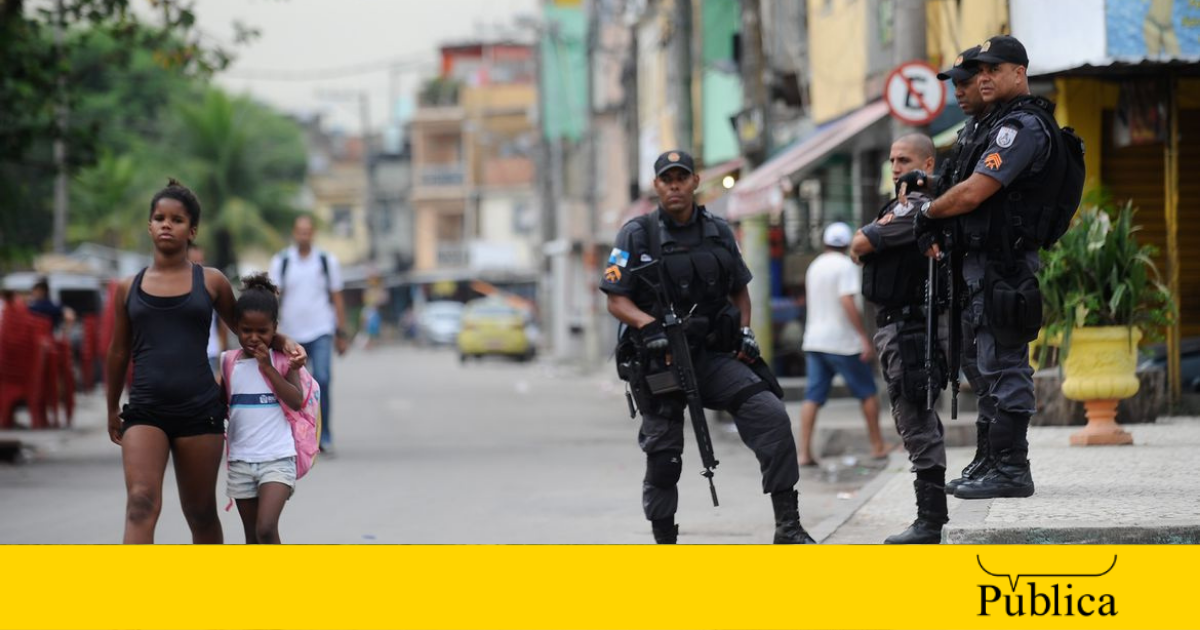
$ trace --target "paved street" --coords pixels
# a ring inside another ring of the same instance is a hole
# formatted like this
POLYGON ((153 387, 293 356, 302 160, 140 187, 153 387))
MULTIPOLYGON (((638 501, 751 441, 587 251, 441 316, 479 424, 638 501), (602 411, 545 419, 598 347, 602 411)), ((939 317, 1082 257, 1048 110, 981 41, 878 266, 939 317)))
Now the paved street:
MULTIPOLYGON (((280 522, 283 540, 292 543, 426 543, 430 544, 647 543, 651 538, 639 504, 644 459, 636 444, 637 424, 626 415, 623 396, 609 371, 583 376, 542 363, 520 364, 496 359, 460 366, 453 352, 396 346, 349 354, 335 363, 334 399, 337 458, 323 459, 299 485, 280 522)), ((103 397, 97 392, 83 398, 76 430, 19 434, 40 447, 30 462, 0 465, 0 543, 110 543, 121 539, 124 493, 119 451, 103 434, 103 397)), ((757 461, 727 424, 712 422, 719 466, 715 480, 722 506, 712 508, 689 434, 681 492, 681 543, 764 543, 770 541, 774 523, 769 499, 761 494, 757 461)), ((804 471, 800 484, 803 523, 820 539, 846 518, 855 492, 874 477, 875 470, 850 464, 832 481, 827 473, 804 471)), ((169 469, 157 541, 182 544, 191 540, 179 508, 172 474, 169 469)), ((241 523, 234 510, 221 513, 227 542, 242 542, 241 523)), ((224 507, 224 474, 218 492, 224 507)))

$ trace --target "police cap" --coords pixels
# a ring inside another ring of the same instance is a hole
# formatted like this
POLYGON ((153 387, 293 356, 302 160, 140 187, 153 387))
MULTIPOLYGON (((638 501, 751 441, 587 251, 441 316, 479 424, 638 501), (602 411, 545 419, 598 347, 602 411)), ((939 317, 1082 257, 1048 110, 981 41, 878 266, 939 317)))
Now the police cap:
POLYGON ((951 80, 958 82, 965 81, 978 73, 979 69, 977 57, 982 46, 976 45, 962 52, 956 59, 952 67, 943 72, 939 73, 937 77, 940 81, 951 80))
POLYGON ((977 62, 994 64, 1005 63, 1011 63, 1022 66, 1028 66, 1029 60, 1026 50, 1022 43, 1012 36, 1002 35, 991 37, 980 45, 980 51, 977 57, 977 62))
POLYGON ((689 173, 695 173, 695 168, 694 161, 691 155, 678 149, 662 153, 656 160, 654 164, 655 177, 661 176, 665 172, 673 168, 681 168, 685 170, 689 173))

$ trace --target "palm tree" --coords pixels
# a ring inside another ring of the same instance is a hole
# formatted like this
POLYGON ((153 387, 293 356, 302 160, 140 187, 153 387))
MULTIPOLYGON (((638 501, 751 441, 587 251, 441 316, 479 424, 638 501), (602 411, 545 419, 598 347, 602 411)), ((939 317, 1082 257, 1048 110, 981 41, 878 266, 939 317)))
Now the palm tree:
POLYGON ((304 176, 306 159, 302 133, 296 124, 264 106, 244 97, 231 98, 219 90, 210 88, 199 101, 179 103, 178 151, 188 157, 184 167, 207 212, 202 217, 201 241, 211 243, 216 267, 228 270, 236 261, 238 251, 256 246, 274 249, 285 243, 281 231, 296 214, 291 202, 304 176))

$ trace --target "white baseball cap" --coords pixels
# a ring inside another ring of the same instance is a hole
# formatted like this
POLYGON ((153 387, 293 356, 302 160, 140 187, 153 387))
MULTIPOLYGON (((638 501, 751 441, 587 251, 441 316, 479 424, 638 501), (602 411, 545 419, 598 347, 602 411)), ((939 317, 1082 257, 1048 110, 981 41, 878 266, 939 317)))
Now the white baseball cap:
POLYGON ((852 239, 853 233, 849 225, 843 222, 835 222, 826 227, 824 231, 823 240, 824 244, 831 247, 839 248, 849 246, 852 239))

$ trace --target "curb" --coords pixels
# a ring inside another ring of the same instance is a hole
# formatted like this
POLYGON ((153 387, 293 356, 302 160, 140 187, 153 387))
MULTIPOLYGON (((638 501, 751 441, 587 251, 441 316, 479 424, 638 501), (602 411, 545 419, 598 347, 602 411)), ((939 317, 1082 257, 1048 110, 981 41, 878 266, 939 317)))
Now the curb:
POLYGON ((891 452, 886 466, 849 501, 834 514, 825 519, 810 530, 810 534, 821 544, 836 532, 843 525, 852 518, 857 511, 884 488, 894 475, 901 474, 908 474, 904 467, 908 461, 906 452, 901 447, 891 452), (888 473, 895 466, 899 466, 901 470, 888 473))

